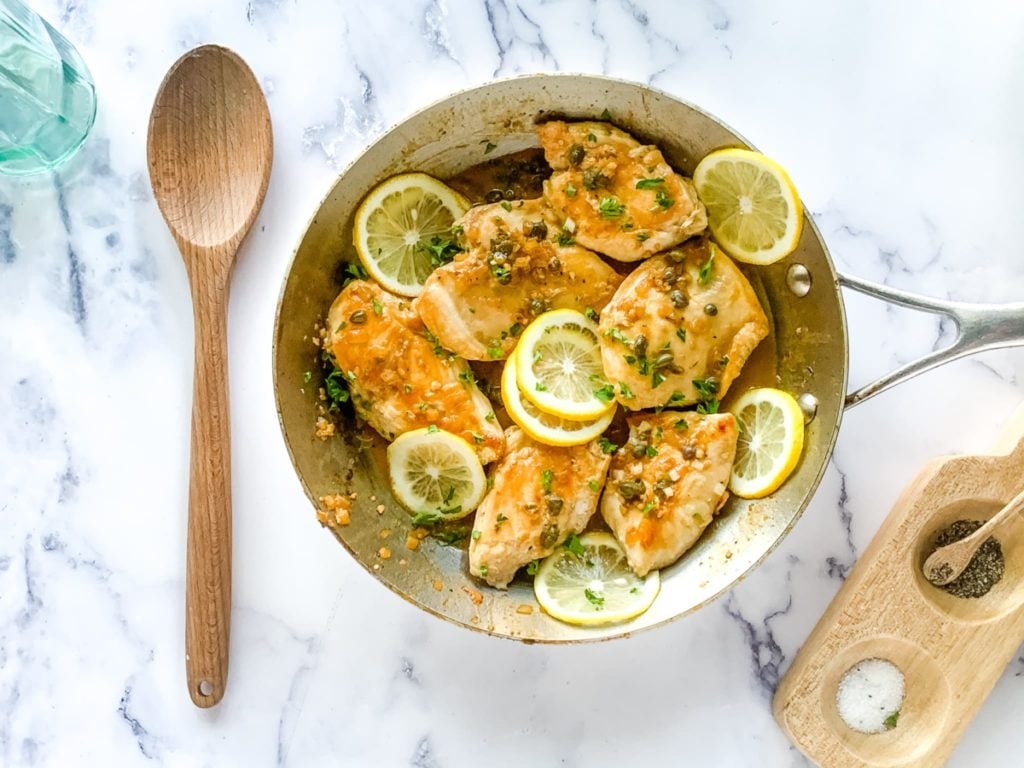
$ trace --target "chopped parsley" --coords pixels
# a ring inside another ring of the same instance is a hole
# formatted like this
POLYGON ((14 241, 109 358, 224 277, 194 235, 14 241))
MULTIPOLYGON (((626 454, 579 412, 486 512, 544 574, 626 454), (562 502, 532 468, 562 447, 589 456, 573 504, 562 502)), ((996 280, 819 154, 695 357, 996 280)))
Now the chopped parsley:
POLYGON ((383 307, 380 301, 376 297, 372 297, 372 307, 375 314, 379 317, 383 315, 383 307))
POLYGON ((501 206, 506 212, 511 212, 513 207, 511 202, 507 201, 502 201, 501 206))
POLYGON ((485 416, 485 420, 491 422, 495 421, 496 418, 494 412, 490 412, 485 416))
POLYGON ((619 382, 620 393, 624 399, 631 399, 635 396, 633 392, 629 386, 624 382, 619 382))
POLYGON ((603 402, 611 402, 614 398, 614 386, 611 384, 607 384, 593 391, 594 395, 603 402))
POLYGON ((698 283, 701 285, 706 285, 711 279, 713 273, 715 253, 712 248, 706 261, 700 266, 698 274, 698 283))
POLYGON ((585 550, 577 534, 573 533, 563 542, 563 547, 570 552, 581 557, 585 555, 585 550))
POLYGON ((485 138, 485 139, 479 142, 485 145, 484 152, 485 155, 490 153, 496 149, 497 145, 491 142, 489 138, 485 138))
POLYGON ((647 502, 644 506, 642 511, 645 516, 649 515, 656 507, 657 503, 653 500, 647 502))
POLYGON ((600 119, 604 121, 612 121, 612 116, 608 109, 604 107, 604 109, 600 115, 600 119))
POLYGON ((663 190, 658 190, 655 196, 655 203, 663 210, 669 210, 674 204, 674 200, 667 195, 663 190))
POLYGON ((636 232, 636 239, 641 242, 647 241, 650 237, 650 233, 644 231, 636 232))
POLYGON ((351 282, 355 280, 364 280, 368 278, 368 274, 361 264, 356 262, 348 262, 345 267, 344 272, 346 276, 343 282, 343 288, 351 282))
POLYGON ((596 136, 593 132, 589 132, 586 138, 588 142, 592 142, 592 143, 597 141, 597 137, 596 136))
POLYGON ((466 370, 459 373, 458 376, 459 380, 463 381, 464 383, 469 384, 473 383, 475 380, 473 372, 470 370, 466 370))
POLYGON ((900 713, 900 710, 896 710, 887 716, 883 722, 884 727, 888 730, 894 729, 897 726, 900 713))
POLYGON ((436 524, 442 520, 442 515, 437 511, 421 511, 412 517, 412 524, 415 526, 431 526, 436 524))
POLYGON ((535 390, 539 392, 543 392, 547 391, 547 386, 540 382, 535 383, 535 390))
POLYGON ((480 539, 481 534, 481 530, 473 530, 471 536, 472 540, 476 541, 480 539))
POLYGON ((567 197, 571 198, 575 197, 577 193, 577 188, 571 183, 566 186, 565 192, 567 197))
POLYGON ((538 570, 540 561, 538 560, 533 560, 527 564, 527 574, 532 576, 536 574, 538 570))
POLYGON ((613 327, 607 331, 605 335, 624 344, 630 344, 629 338, 619 329, 613 327))
POLYGON ((575 243, 575 239, 571 233, 564 229, 556 236, 556 243, 562 247, 566 247, 575 243))
POLYGON ((658 451, 656 447, 652 445, 647 445, 645 449, 645 453, 648 458, 652 458, 658 455, 658 451))
POLYGON ((602 217, 606 219, 618 218, 624 214, 625 210, 625 205, 613 197, 603 197, 599 204, 599 211, 602 217))
POLYGON ((330 403, 328 411, 337 411, 342 404, 349 402, 350 398, 350 394, 348 390, 343 372, 339 368, 335 367, 327 376, 324 383, 325 392, 330 403))
POLYGON ((593 480, 588 481, 588 487, 592 492, 597 493, 600 489, 600 485, 599 481, 591 479, 593 480))
POLYGON ((686 342, 686 330, 682 328, 676 329, 676 335, 681 341, 686 342))
POLYGON ((308 383, 307 384, 311 381, 312 377, 312 372, 308 370, 304 373, 303 379, 304 383, 308 383))
POLYGON ((604 454, 609 455, 614 453, 618 450, 619 446, 602 436, 598 442, 599 446, 604 454))
POLYGON ((498 527, 509 519, 503 514, 499 513, 497 517, 496 516, 495 528, 499 528, 498 527))
MULTIPOLYGON (((436 424, 432 424, 427 427, 427 432, 430 433, 436 433, 440 431, 436 424)), ((447 498, 446 501, 448 500, 447 498)))
POLYGON ((674 427, 677 429, 684 430, 688 429, 688 424, 685 419, 680 419, 674 423, 674 427))
POLYGON ((463 250, 457 243, 449 239, 434 235, 429 244, 421 241, 418 247, 429 254, 431 265, 435 268, 451 262, 455 256, 463 250))
POLYGON ((489 574, 489 569, 487 565, 481 565, 479 569, 479 570, 481 577, 485 577, 489 574))
POLYGON ((659 370, 655 370, 652 375, 652 388, 656 388, 662 384, 666 379, 666 378, 659 370))
POLYGON ((692 383, 697 392, 699 399, 697 408, 697 412, 703 414, 713 414, 718 412, 719 405, 719 401, 716 397, 720 389, 720 385, 717 379, 710 377, 703 379, 695 379, 692 383))
POLYGON ((485 437, 477 432, 471 432, 471 436, 475 444, 483 444, 485 441, 485 437))
POLYGON ((552 485, 554 477, 553 470, 545 468, 541 473, 541 477, 542 489, 546 494, 550 494, 552 491, 552 485))
POLYGON ((589 588, 585 588, 584 593, 587 600, 597 608, 597 610, 603 610, 605 599, 603 596, 593 591, 589 588))
POLYGON ((664 178, 659 177, 655 178, 644 178, 637 181, 635 185, 635 189, 654 189, 664 184, 664 178))
POLYGON ((500 341, 496 340, 491 340, 486 349, 488 356, 492 359, 500 359, 503 353, 500 341))
MULTIPOLYGON (((463 526, 444 530, 436 531, 432 533, 433 537, 446 546, 456 546, 470 535, 470 528, 463 526)), ((454 514, 456 510, 452 510, 451 513, 454 514)))

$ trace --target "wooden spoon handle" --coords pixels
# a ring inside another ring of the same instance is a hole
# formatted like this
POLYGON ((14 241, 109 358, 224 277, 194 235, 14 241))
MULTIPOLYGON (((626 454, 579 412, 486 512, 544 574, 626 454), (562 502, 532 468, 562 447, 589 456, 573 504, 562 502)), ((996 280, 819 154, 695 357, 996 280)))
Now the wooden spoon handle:
POLYGON ((193 298, 195 322, 195 363, 191 439, 191 465, 186 580, 186 673, 190 697, 197 706, 206 708, 217 704, 224 694, 227 678, 231 604, 232 518, 231 513, 230 446, 226 323, 227 293, 226 287, 210 288, 209 281, 193 280, 193 298))

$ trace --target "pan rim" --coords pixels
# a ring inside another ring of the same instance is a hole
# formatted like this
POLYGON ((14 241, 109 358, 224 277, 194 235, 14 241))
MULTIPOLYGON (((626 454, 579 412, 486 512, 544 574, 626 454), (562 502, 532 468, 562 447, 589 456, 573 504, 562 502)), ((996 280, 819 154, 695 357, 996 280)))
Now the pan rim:
MULTIPOLYGON (((294 473, 313 508, 317 509, 317 500, 298 466, 285 423, 277 377, 282 311, 287 287, 302 246, 318 216, 344 177, 383 139, 421 115, 458 98, 516 81, 531 80, 574 80, 583 79, 637 88, 683 105, 723 128, 752 150, 758 147, 720 118, 685 99, 654 86, 627 79, 582 72, 559 72, 555 73, 526 73, 496 79, 453 91, 403 116, 373 138, 338 173, 308 219, 294 247, 283 276, 275 309, 272 339, 271 373, 278 424, 294 473)), ((816 493, 832 458, 844 414, 844 406, 840 403, 831 432, 823 443, 822 459, 797 508, 774 541, 731 582, 703 600, 655 623, 633 628, 626 624, 619 631, 588 637, 523 637, 463 621, 442 613, 377 574, 334 529, 328 529, 368 575, 410 604, 453 625, 489 636, 526 644, 564 645, 585 644, 622 639, 668 625, 713 603, 742 583, 777 549, 803 515, 816 493)), ((849 342, 847 317, 839 277, 829 248, 816 223, 805 206, 804 225, 810 229, 820 246, 828 268, 828 284, 837 298, 842 346, 841 391, 845 397, 849 381, 849 342)), ((816 282, 826 277, 818 276, 816 282)))

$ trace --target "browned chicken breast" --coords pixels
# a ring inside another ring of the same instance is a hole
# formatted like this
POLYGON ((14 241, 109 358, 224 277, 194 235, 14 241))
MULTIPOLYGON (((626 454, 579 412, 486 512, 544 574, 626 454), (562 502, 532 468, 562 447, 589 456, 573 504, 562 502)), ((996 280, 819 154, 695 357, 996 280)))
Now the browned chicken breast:
POLYGON ((479 390, 467 363, 441 347, 425 328, 408 301, 387 292, 373 282, 358 280, 349 284, 337 297, 328 313, 328 344, 338 366, 347 378, 353 402, 359 414, 389 441, 407 431, 433 425, 461 436, 475 447, 483 464, 503 456, 506 440, 489 401, 479 390))
POLYGON ((639 261, 703 231, 707 225, 706 211, 690 181, 675 173, 656 146, 641 144, 630 135, 607 123, 551 121, 540 125, 537 130, 547 160, 555 172, 545 184, 545 196, 562 221, 570 220, 564 227, 574 231, 576 239, 581 245, 623 262, 639 261))
POLYGON ((596 442, 572 447, 556 447, 539 444, 528 437, 517 427, 510 427, 506 432, 506 455, 493 471, 493 486, 477 509, 473 533, 469 547, 470 572, 495 587, 505 588, 519 568, 533 560, 547 556, 572 533, 581 533, 594 513, 610 461, 596 442))
POLYGON ((414 306, 425 324, 445 347, 470 360, 504 359, 510 353, 521 330, 537 315, 552 308, 602 309, 621 281, 621 277, 593 252, 572 244, 572 238, 556 227, 543 199, 478 206, 471 209, 458 224, 463 228, 462 242, 466 250, 452 262, 436 269, 428 278, 414 306))
POLYGON ((605 373, 623 406, 635 410, 666 405, 686 405, 705 400, 722 398, 752 352, 769 331, 768 321, 750 284, 730 259, 706 239, 699 239, 650 259, 627 276, 600 316, 600 342, 605 373))
POLYGON ((601 506, 602 515, 625 550, 630 567, 640 576, 673 563, 695 543, 725 501, 738 437, 736 422, 731 414, 702 415, 693 412, 665 411, 659 414, 633 414, 626 418, 630 426, 630 440, 614 456, 601 506))

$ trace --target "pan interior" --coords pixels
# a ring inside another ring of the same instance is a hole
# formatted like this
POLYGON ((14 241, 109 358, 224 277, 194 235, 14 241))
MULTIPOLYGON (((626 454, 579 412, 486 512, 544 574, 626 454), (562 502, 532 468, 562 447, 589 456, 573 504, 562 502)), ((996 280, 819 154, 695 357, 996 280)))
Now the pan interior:
MULTIPOLYGON (((358 561, 391 589, 429 612, 473 629, 532 642, 566 642, 612 638, 655 626, 697 609, 736 583, 782 540, 803 510, 819 481, 835 440, 846 383, 846 327, 835 273, 821 237, 808 217, 798 250, 774 266, 747 269, 774 327, 731 391, 733 396, 752 385, 776 386, 798 395, 809 393, 818 401, 816 416, 806 429, 804 454, 792 477, 772 496, 755 502, 732 498, 696 546, 674 565, 662 571, 662 592, 649 611, 626 625, 583 629, 559 623, 538 611, 529 582, 515 582, 507 592, 486 588, 468 576, 465 551, 426 538, 416 552, 405 549, 411 518, 393 500, 387 482, 382 439, 368 443, 346 422, 339 435, 324 442, 313 435, 318 413, 318 350, 313 329, 341 288, 340 262, 356 260, 351 243, 351 218, 362 197, 381 180, 396 173, 419 170, 445 179, 481 162, 487 145, 496 144, 492 157, 535 146, 534 122, 554 115, 595 119, 607 108, 617 126, 659 146, 671 164, 688 176, 705 153, 727 146, 749 146, 742 138, 701 110, 645 86, 593 76, 539 75, 498 82, 455 95, 408 118, 377 141, 341 175, 313 218, 296 251, 282 291, 275 324, 273 375, 280 423, 294 467, 314 507, 322 496, 354 493, 350 525, 330 529, 358 561), (793 264, 804 265, 812 277, 809 293, 798 297, 787 286, 787 274, 793 264), (379 555, 382 545, 392 552, 386 560, 379 555)), ((290 511, 300 524, 315 524, 315 513, 308 509, 290 511)))

